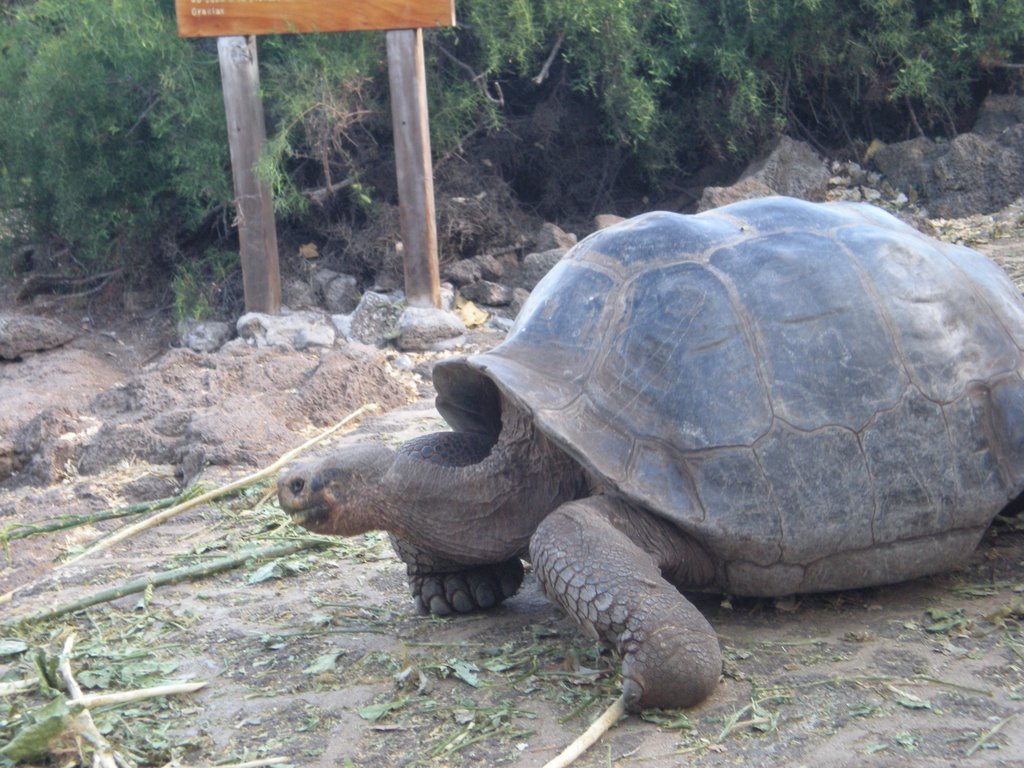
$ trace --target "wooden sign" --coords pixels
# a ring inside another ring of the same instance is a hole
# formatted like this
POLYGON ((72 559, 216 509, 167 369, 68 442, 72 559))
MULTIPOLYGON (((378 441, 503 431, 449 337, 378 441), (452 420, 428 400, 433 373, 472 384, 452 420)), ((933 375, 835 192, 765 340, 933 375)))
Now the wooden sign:
POLYGON ((329 32, 340 31, 411 29, 454 25, 454 0, 175 0, 179 37, 191 37, 329 32))

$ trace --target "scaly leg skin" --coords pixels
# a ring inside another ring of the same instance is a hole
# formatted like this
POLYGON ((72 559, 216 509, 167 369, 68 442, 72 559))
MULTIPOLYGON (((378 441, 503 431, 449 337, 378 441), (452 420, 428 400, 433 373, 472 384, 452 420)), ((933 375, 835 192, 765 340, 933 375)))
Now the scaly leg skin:
POLYGON ((670 525, 645 512, 632 510, 614 499, 598 496, 562 505, 544 520, 530 541, 531 560, 545 592, 585 629, 617 648, 622 658, 623 692, 628 710, 652 707, 688 707, 699 703, 715 689, 720 678, 722 662, 717 636, 702 614, 662 575, 663 571, 694 585, 710 578, 710 561, 700 548, 670 525))
POLYGON ((522 583, 524 572, 522 562, 517 558, 498 563, 476 566, 466 566, 433 554, 393 535, 391 539, 393 549, 406 564, 410 589, 418 611, 425 614, 447 615, 491 608, 515 594, 522 583))

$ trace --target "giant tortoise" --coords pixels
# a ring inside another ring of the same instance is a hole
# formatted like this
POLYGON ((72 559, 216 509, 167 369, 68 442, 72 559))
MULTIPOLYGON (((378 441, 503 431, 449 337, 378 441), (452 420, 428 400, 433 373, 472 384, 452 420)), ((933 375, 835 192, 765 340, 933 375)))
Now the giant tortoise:
POLYGON ((413 596, 424 610, 441 613, 490 607, 517 591, 528 557, 545 592, 587 630, 616 647, 622 658, 623 693, 629 707, 694 705, 715 689, 722 660, 715 631, 679 590, 765 596, 857 588, 906 580, 950 568, 969 555, 992 520, 1024 488, 1024 303, 1005 273, 979 253, 926 237, 880 209, 862 204, 812 204, 783 197, 742 202, 694 216, 650 212, 593 234, 574 247, 533 291, 504 343, 487 353, 439 362, 433 370, 438 409, 454 430, 420 437, 395 450, 366 443, 284 471, 278 483, 281 505, 313 532, 346 535, 384 528, 407 564, 413 596))

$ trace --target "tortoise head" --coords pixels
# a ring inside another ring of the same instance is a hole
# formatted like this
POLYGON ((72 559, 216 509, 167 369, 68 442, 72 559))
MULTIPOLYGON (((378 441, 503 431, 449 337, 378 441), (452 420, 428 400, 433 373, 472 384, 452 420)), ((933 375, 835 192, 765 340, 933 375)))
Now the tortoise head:
POLYGON ((281 507, 289 514, 294 522, 316 533, 349 536, 384 527, 379 501, 382 478, 393 462, 394 453, 383 445, 367 444, 346 447, 326 457, 289 466, 278 477, 278 495, 281 507))

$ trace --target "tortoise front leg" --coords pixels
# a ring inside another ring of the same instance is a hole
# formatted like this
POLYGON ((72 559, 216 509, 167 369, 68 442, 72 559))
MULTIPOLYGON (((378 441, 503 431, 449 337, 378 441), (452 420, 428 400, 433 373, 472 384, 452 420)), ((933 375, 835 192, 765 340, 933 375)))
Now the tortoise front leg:
POLYGON ((544 591, 583 627, 618 649, 622 659, 623 694, 628 708, 693 706, 708 696, 718 684, 722 664, 717 635, 702 615, 662 574, 671 573, 673 578, 690 583, 711 578, 708 555, 674 528, 644 512, 632 510, 614 499, 599 496, 564 504, 543 521, 530 542, 531 559, 544 591))
POLYGON ((450 560, 418 547, 396 536, 390 535, 392 546, 406 565, 411 593, 420 612, 438 615, 447 615, 491 608, 515 594, 521 585, 524 572, 522 562, 517 558, 493 564, 469 566, 450 560))

